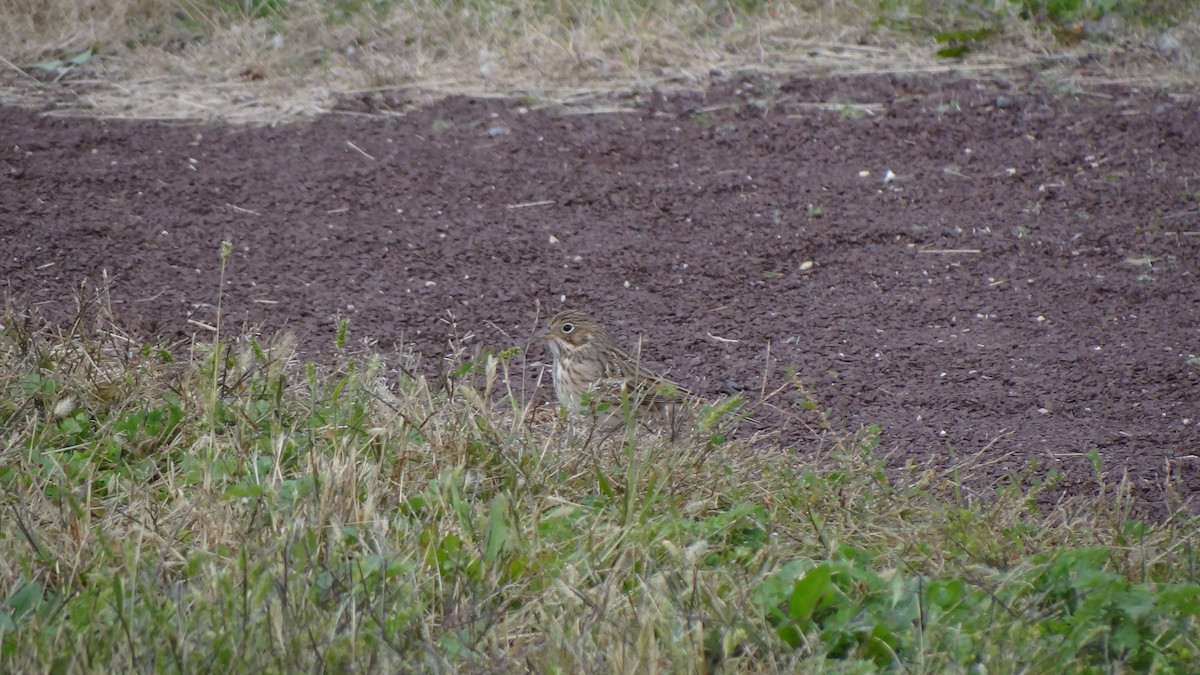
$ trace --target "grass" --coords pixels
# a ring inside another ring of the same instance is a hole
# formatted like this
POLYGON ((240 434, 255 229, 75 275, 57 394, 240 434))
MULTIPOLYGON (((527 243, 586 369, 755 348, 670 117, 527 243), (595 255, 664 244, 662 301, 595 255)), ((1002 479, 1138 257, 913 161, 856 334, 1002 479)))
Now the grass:
MULTIPOLYGON (((541 100, 560 101, 614 89, 703 86, 714 72, 750 69, 763 73, 935 72, 953 67, 1008 67, 1068 48, 1084 37, 1083 23, 1113 13, 1126 18, 1121 34, 1149 39, 1169 26, 1186 50, 1200 45, 1200 8, 1188 0, 978 0, 958 4, 929 0, 758 0, 669 2, 662 0, 494 0, 117 0, 100 4, 74 0, 9 0, 0 7, 0 68, 20 72, 2 100, 40 106, 46 97, 44 80, 86 81, 69 108, 113 116, 220 118, 229 121, 272 121, 329 110, 341 96, 408 86, 437 94, 528 95, 541 100)), ((1130 55, 1130 40, 1117 51, 1132 65, 1119 76, 1168 78, 1160 57, 1145 65, 1130 55)), ((1098 51, 1113 36, 1101 35, 1087 49, 1098 51)), ((1190 73, 1184 58, 1171 70, 1190 73)))
POLYGON ((455 357, 434 380, 422 376, 418 356, 352 350, 343 323, 332 364, 301 363, 288 336, 225 335, 219 330, 189 345, 144 344, 122 335, 101 295, 81 299, 75 321, 50 324, 10 305, 0 320, 0 551, 0 672, 314 671, 755 672, 1188 672, 1200 656, 1197 520, 1185 510, 1154 524, 1134 518, 1128 484, 1106 482, 1097 459, 1094 492, 1039 509, 1038 495, 1053 493, 1057 478, 1036 466, 1002 481, 986 481, 987 450, 949 464, 886 466, 873 428, 840 435, 823 420, 827 441, 791 448, 765 437, 734 440, 728 433, 740 416, 736 400, 702 415, 702 431, 675 442, 634 433, 600 443, 566 438, 558 418, 527 409, 512 373, 523 357, 519 346, 499 345, 455 357))

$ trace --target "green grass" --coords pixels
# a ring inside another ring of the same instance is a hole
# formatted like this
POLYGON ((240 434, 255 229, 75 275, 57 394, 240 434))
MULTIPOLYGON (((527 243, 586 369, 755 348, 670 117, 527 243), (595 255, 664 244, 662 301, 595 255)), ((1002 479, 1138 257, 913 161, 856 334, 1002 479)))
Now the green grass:
POLYGON ((1057 478, 1035 466, 1002 482, 980 483, 986 452, 950 463, 884 468, 874 428, 837 435, 799 381, 804 410, 830 439, 796 448, 726 437, 741 413, 733 401, 702 416, 703 431, 676 442, 631 433, 602 443, 566 439, 558 421, 530 425, 510 374, 524 356, 514 344, 481 349, 451 367, 452 378, 425 379, 413 354, 383 355, 351 351, 344 323, 332 366, 298 362, 289 338, 216 335, 187 349, 140 343, 118 333, 101 297, 81 302, 77 321, 55 327, 9 307, 0 320, 0 552, 0 672, 350 671, 721 672, 1189 672, 1200 657, 1200 589, 1196 570, 1197 522, 1185 512, 1153 525, 1134 519, 1127 484, 1105 484, 1097 458, 1094 488, 1045 512, 1034 502, 1057 478))

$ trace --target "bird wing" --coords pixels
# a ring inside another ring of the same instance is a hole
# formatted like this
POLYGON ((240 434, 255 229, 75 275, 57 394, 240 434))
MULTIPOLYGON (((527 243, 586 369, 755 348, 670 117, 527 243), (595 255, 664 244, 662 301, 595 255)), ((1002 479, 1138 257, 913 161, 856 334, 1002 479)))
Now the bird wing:
POLYGON ((617 347, 616 351, 621 358, 606 364, 606 378, 619 379, 626 388, 632 383, 634 391, 628 392, 644 403, 670 403, 679 402, 691 396, 690 392, 676 383, 655 373, 641 365, 639 361, 617 347))

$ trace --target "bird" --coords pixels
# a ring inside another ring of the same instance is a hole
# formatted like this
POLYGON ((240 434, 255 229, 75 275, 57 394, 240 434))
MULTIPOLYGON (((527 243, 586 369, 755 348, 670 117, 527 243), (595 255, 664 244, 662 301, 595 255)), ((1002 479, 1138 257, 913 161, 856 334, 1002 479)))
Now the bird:
POLYGON ((539 335, 547 344, 553 357, 552 379, 558 401, 572 413, 581 414, 592 413, 605 426, 618 426, 624 423, 626 404, 636 418, 666 417, 674 436, 679 413, 685 405, 690 394, 677 384, 649 370, 621 347, 608 329, 585 313, 577 310, 565 310, 555 315, 539 335))

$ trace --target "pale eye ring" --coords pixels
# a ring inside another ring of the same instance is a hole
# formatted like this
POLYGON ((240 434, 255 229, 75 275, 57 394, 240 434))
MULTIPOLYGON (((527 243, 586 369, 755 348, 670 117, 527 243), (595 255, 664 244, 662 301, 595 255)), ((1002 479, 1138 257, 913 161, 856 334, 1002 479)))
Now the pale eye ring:
POLYGON ((569 323, 562 324, 561 330, 564 334, 568 334, 572 332, 574 328, 573 324, 569 323))

